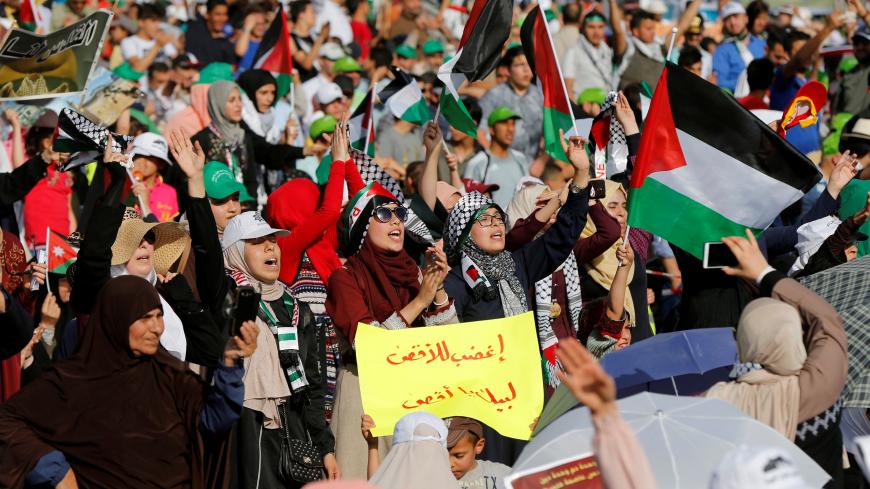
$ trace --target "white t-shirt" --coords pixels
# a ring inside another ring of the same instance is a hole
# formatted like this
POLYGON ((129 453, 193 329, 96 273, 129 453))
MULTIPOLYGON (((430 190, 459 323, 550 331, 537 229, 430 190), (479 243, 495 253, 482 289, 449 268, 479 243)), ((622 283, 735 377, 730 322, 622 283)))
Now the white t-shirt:
POLYGON ((497 482, 510 473, 511 468, 499 463, 482 460, 477 460, 477 467, 466 473, 458 482, 462 489, 496 489, 501 486, 497 482))
MULTIPOLYGON (((120 45, 123 58, 128 61, 133 58, 142 58, 146 56, 149 51, 153 48, 156 42, 155 40, 147 40, 137 35, 133 35, 122 40, 120 45)), ((178 54, 174 45, 168 42, 154 60, 172 59, 178 54)))

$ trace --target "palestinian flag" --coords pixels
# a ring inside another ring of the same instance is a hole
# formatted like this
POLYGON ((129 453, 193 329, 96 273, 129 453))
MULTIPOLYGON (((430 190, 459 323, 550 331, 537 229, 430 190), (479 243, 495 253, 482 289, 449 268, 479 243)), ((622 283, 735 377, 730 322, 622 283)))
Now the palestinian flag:
POLYGON ((396 118, 421 126, 432 119, 432 115, 416 80, 405 72, 397 68, 393 68, 394 79, 378 92, 378 97, 387 107, 396 118))
POLYGON ((287 18, 283 9, 279 8, 277 14, 264 35, 254 57, 253 68, 268 70, 277 80, 277 97, 283 97, 289 90, 292 80, 292 68, 293 70, 291 44, 287 18))
POLYGON ((37 26, 41 21, 39 10, 39 6, 35 2, 35 0, 23 0, 21 3, 19 13, 19 23, 20 27, 29 31, 35 31, 37 26))
POLYGON ((575 125, 570 101, 553 47, 553 42, 548 28, 547 20, 539 3, 536 8, 531 11, 522 24, 521 33, 522 46, 528 63, 543 94, 544 103, 543 112, 543 133, 546 153, 556 159, 567 162, 568 160, 561 145, 560 130, 567 134, 575 125))
POLYGON ((645 125, 630 184, 628 224, 658 235, 701 259, 705 242, 719 241, 726 236, 743 236, 747 227, 757 234, 769 226, 783 209, 800 199, 821 177, 813 164, 803 155, 720 89, 672 63, 667 63, 657 85, 645 125))
POLYGON ((440 99, 441 112, 454 128, 471 136, 476 136, 477 127, 461 100, 458 91, 464 81, 472 82, 484 79, 496 66, 500 59, 502 49, 510 34, 512 15, 512 0, 476 0, 464 29, 457 54, 438 69, 438 78, 444 83, 445 87, 440 99))
POLYGON ((77 250, 70 245, 66 238, 56 232, 48 229, 48 239, 46 243, 47 257, 48 255, 47 270, 49 273, 60 274, 65 274, 70 265, 76 261, 77 255, 77 250))
MULTIPOLYGON (((370 157, 374 157, 374 120, 372 115, 373 107, 373 102, 372 93, 370 90, 348 120, 349 140, 351 148, 355 149, 362 153, 366 154, 370 157)), ((331 150, 325 154, 317 168, 316 175, 318 184, 322 185, 327 182, 332 161, 331 150)))
POLYGON ((83 115, 69 108, 64 108, 58 116, 58 125, 55 131, 55 139, 53 143, 53 150, 58 152, 69 153, 71 157, 61 170, 65 171, 94 161, 100 158, 105 150, 106 144, 110 140, 115 152, 124 153, 126 149, 132 142, 132 137, 113 133, 104 127, 93 122, 83 115))

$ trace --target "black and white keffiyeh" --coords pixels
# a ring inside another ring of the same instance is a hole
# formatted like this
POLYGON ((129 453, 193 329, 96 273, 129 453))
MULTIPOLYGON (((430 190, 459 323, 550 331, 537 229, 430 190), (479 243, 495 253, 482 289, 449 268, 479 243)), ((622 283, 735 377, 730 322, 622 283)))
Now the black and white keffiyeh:
MULTIPOLYGON (((54 151, 71 154, 70 160, 63 166, 62 171, 66 171, 96 160, 102 155, 106 148, 106 144, 111 143, 113 152, 124 153, 132 142, 133 137, 113 133, 104 127, 92 121, 80 113, 70 108, 64 108, 58 117, 58 125, 56 131, 56 136, 53 146, 54 151)), ((128 159, 127 168, 132 167, 132 162, 128 159)))
POLYGON ((408 210, 408 215, 405 225, 405 232, 416 242, 428 245, 434 245, 434 239, 426 224, 413 211, 410 207, 410 203, 404 196, 399 183, 391 176, 367 154, 354 148, 350 148, 350 154, 360 173, 362 180, 367 184, 374 182, 378 183, 395 197, 398 202, 408 210))
POLYGON ((607 163, 611 163, 606 173, 607 176, 625 171, 627 165, 628 153, 627 142, 623 127, 616 118, 615 113, 615 104, 618 97, 618 93, 614 91, 610 91, 607 96, 604 103, 601 107, 600 118, 609 117, 609 137, 608 141, 596 141, 594 148, 594 162, 596 168, 607 167, 607 163))
POLYGON ((482 207, 495 205, 493 201, 477 191, 466 193, 456 204, 450 213, 443 233, 444 249, 450 263, 458 263, 460 255, 460 240, 464 235, 475 215, 482 207))

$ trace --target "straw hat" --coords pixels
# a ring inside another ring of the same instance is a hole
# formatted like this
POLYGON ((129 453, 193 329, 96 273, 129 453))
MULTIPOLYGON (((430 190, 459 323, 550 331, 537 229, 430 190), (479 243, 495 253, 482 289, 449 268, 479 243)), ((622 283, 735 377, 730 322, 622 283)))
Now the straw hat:
POLYGON ((154 251, 152 258, 155 272, 162 275, 168 273, 173 264, 180 258, 189 243, 189 237, 181 224, 175 222, 155 223, 145 222, 134 209, 128 207, 112 247, 112 265, 120 265, 129 261, 133 254, 149 231, 153 231, 155 236, 154 251))

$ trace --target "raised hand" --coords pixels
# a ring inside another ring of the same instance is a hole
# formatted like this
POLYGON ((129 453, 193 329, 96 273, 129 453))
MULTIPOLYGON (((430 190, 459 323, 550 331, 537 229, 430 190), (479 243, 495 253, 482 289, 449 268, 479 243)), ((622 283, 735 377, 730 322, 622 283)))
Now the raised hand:
POLYGON ((349 144, 347 127, 348 121, 348 116, 345 112, 341 117, 339 121, 337 121, 335 130, 332 137, 331 146, 333 161, 345 161, 349 159, 349 144))
POLYGON ((57 302, 54 295, 49 292, 46 297, 41 308, 41 317, 40 324, 44 325, 47 327, 55 327, 61 315, 61 309, 57 302))
POLYGON ((112 138, 110 135, 105 142, 105 149, 103 155, 103 163, 106 164, 113 162, 119 163, 125 166, 129 166, 130 158, 124 154, 113 150, 112 138))
POLYGON ((361 430, 363 437, 366 441, 369 446, 377 446, 377 437, 372 436, 371 430, 376 427, 374 420, 368 414, 363 414, 361 418, 361 430))
POLYGON ((576 171, 588 173, 590 163, 585 150, 585 142, 583 138, 578 136, 572 136, 566 140, 563 130, 560 129, 560 140, 563 149, 570 162, 574 167, 576 171))
POLYGON ((259 333, 259 328, 254 321, 245 321, 240 328, 240 334, 231 338, 227 343, 224 353, 224 362, 226 366, 234 366, 237 359, 250 357, 256 349, 257 345, 257 337, 259 333))
POLYGON ((634 261, 634 252, 630 244, 626 246, 621 246, 617 247, 616 252, 617 259, 619 260, 619 266, 623 267, 631 265, 634 261))
POLYGON ((857 173, 856 167, 858 160, 857 155, 851 153, 847 150, 840 157, 830 175, 827 187, 828 192, 836 199, 839 195, 840 191, 846 186, 857 173))
POLYGON ((179 128, 174 131, 170 134, 171 146, 171 150, 173 157, 178 165, 189 179, 191 179, 202 174, 206 158, 199 142, 193 143, 185 129, 179 128))
POLYGON ((439 148, 442 140, 442 132, 438 124, 433 121, 429 121, 426 125, 423 136, 423 143, 426 150, 426 154, 432 154, 432 152, 439 148))
POLYGON ((592 355, 574 338, 567 338, 559 341, 556 352, 556 356, 562 366, 562 371, 557 372, 557 377, 572 393, 579 401, 590 409, 593 417, 599 417, 617 411, 615 382, 603 369, 592 355))
POLYGON ((722 270, 728 275, 739 277, 754 283, 760 274, 769 266, 767 261, 762 253, 755 237, 750 230, 746 229, 746 238, 740 237, 726 237, 722 239, 734 255, 738 262, 738 266, 734 267, 727 267, 722 270))
POLYGON ((637 134, 639 130, 634 113, 626 97, 621 90, 618 94, 616 102, 614 106, 614 112, 618 122, 622 125, 626 136, 637 134))

